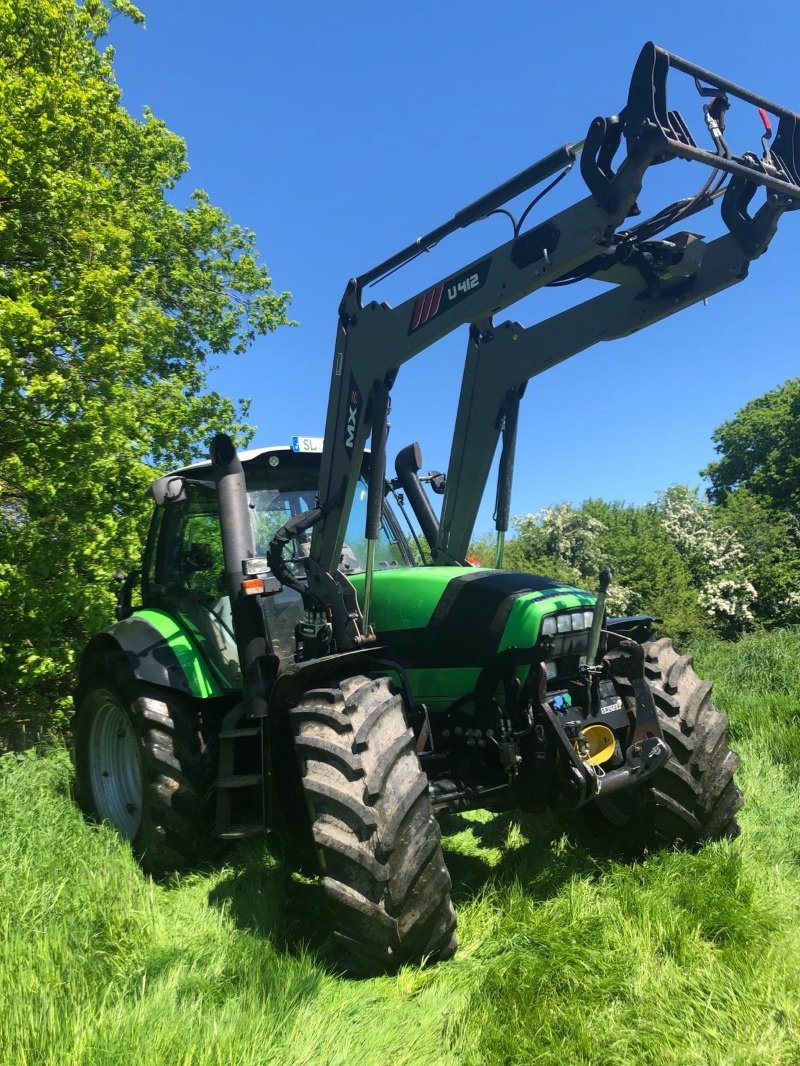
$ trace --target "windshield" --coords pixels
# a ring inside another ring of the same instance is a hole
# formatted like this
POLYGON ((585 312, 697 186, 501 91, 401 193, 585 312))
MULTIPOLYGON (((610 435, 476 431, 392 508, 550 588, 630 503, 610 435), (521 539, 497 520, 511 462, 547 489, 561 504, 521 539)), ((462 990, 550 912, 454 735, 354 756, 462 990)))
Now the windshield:
MULTIPOLYGON (((249 495, 254 511, 255 538, 257 554, 266 555, 271 539, 288 520, 316 506, 316 486, 305 489, 293 489, 285 491, 273 488, 250 488, 249 495)), ((364 571, 366 565, 367 543, 364 535, 368 492, 366 482, 361 479, 357 485, 344 540, 340 568, 347 575, 364 571)), ((398 541, 401 535, 388 515, 384 513, 375 553, 375 569, 389 569, 411 565, 406 546, 398 541)), ((292 560, 297 563, 310 552, 311 532, 293 539, 292 560)))

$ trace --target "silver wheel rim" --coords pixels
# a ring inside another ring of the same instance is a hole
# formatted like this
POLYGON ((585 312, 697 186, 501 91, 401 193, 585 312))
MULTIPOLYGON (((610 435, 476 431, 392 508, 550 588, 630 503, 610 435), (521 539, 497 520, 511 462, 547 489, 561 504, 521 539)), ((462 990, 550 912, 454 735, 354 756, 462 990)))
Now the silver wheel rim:
POLYGON ((138 744, 129 720, 117 703, 108 697, 101 704, 93 719, 89 740, 89 770, 94 803, 99 816, 112 824, 125 839, 132 839, 140 828, 142 812, 142 778, 138 744))

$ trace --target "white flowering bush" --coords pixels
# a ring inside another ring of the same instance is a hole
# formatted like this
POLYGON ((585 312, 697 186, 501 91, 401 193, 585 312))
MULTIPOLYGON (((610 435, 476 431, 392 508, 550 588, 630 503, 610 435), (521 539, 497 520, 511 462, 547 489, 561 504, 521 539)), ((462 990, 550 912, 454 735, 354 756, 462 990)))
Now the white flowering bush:
POLYGON ((696 492, 685 486, 673 486, 661 494, 659 503, 665 528, 688 565, 699 593, 700 605, 718 630, 727 635, 732 635, 752 626, 754 620, 753 605, 757 597, 757 592, 748 575, 745 558, 745 549, 732 529, 715 521, 713 506, 701 500, 696 492))
MULTIPOLYGON (((574 583, 593 591, 597 591, 599 571, 609 563, 604 556, 602 537, 607 531, 605 524, 582 510, 577 510, 566 501, 533 514, 515 517, 513 521, 519 538, 532 547, 534 554, 551 558, 563 564, 572 574, 566 573, 564 568, 559 568, 559 573, 550 575, 562 578, 569 577, 574 583)), ((631 590, 613 580, 606 599, 609 614, 627 613, 632 597, 631 590)))
POLYGON ((599 520, 576 510, 566 501, 556 506, 548 507, 537 513, 514 519, 514 523, 519 535, 525 536, 538 542, 539 549, 560 559, 580 572, 598 570, 602 564, 599 541, 605 527, 599 520))

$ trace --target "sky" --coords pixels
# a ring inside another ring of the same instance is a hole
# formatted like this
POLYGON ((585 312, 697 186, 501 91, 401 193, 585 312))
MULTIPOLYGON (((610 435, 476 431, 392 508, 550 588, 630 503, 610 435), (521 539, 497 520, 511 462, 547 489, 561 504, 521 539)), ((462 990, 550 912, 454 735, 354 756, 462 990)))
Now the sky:
MULTIPOLYGON (((193 188, 201 188, 238 223, 252 229, 277 289, 293 292, 290 314, 299 324, 258 339, 246 355, 219 358, 210 385, 234 398, 251 397, 256 446, 288 444, 294 434, 322 435, 339 302, 347 282, 451 217, 455 212, 562 144, 581 141, 595 115, 613 115, 624 106, 633 64, 648 39, 793 110, 800 110, 797 58, 800 8, 796 3, 674 0, 668 4, 452 0, 283 0, 142 0, 145 29, 115 17, 111 35, 124 105, 137 117, 148 107, 187 142, 190 170, 174 194, 184 204, 193 188)), ((526 514, 558 502, 595 496, 642 504, 673 483, 700 484, 699 470, 714 458, 712 433, 746 403, 798 373, 795 306, 800 213, 785 215, 770 249, 743 283, 630 338, 595 346, 530 382, 522 405, 511 514, 526 514)), ((465 325, 403 367, 393 391, 389 456, 414 439, 421 443, 424 468, 446 469, 469 330, 465 325)), ((459 233, 367 293, 368 299, 402 302, 509 239, 511 223, 497 215, 459 233)), ((708 172, 699 164, 677 161, 649 170, 641 202, 646 214, 698 189, 708 172)), ((601 290, 593 283, 539 292, 496 316, 530 325, 601 290)), ((734 151, 758 150, 761 127, 755 108, 737 102, 729 114, 734 151)), ((587 195, 577 167, 530 216, 534 225, 587 195)), ((696 133, 702 131, 701 101, 684 75, 673 75, 674 99, 696 133)), ((709 238, 723 232, 717 206, 694 218, 686 227, 709 238)), ((490 481, 475 532, 490 531, 494 488, 490 481)))

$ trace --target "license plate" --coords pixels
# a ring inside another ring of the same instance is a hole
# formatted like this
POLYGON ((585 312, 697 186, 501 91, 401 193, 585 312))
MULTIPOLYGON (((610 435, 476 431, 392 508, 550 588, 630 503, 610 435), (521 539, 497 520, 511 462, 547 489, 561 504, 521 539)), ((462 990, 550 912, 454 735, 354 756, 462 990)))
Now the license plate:
POLYGON ((323 438, 302 436, 292 436, 292 451, 296 453, 321 453, 323 449, 323 438))

